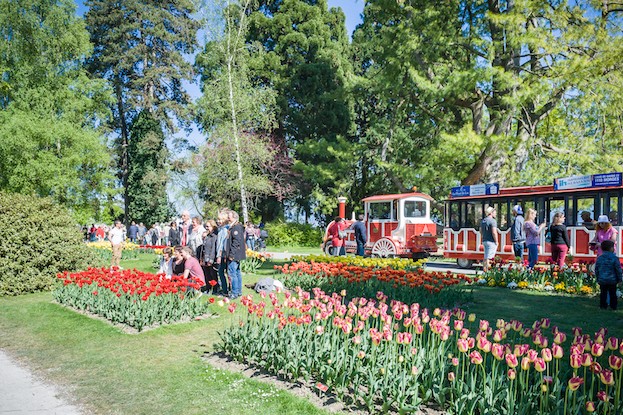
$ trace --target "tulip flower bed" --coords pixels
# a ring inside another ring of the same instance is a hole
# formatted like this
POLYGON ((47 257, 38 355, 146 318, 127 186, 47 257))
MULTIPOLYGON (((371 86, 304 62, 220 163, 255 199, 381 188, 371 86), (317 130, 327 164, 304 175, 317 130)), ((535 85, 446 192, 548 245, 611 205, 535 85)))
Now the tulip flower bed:
POLYGON ((426 260, 419 260, 415 261, 408 258, 366 258, 358 256, 340 256, 318 255, 309 255, 305 256, 296 256, 292 257, 292 262, 304 262, 327 263, 339 263, 347 265, 353 265, 363 267, 378 268, 405 269, 412 270, 417 268, 421 268, 425 261, 426 260))
POLYGON ((496 263, 483 276, 482 283, 486 283, 489 286, 494 286, 573 294, 588 295, 592 295, 597 291, 598 287, 594 273, 590 271, 586 265, 575 263, 570 266, 560 269, 557 265, 535 267, 534 269, 529 269, 521 265, 507 265, 500 263, 496 263))
POLYGON ((54 298, 61 304, 98 315, 114 323, 125 324, 140 331, 151 325, 170 323, 193 318, 207 314, 209 304, 199 296, 187 292, 188 288, 199 289, 199 285, 179 277, 167 279, 162 276, 133 270, 117 270, 111 271, 107 268, 91 268, 79 273, 63 273, 57 275, 59 282, 53 293, 54 298))
POLYGON ((382 291, 391 298, 410 303, 417 302, 425 306, 436 305, 453 306, 467 302, 470 297, 469 291, 464 289, 464 285, 472 283, 475 279, 462 274, 454 274, 450 272, 428 272, 419 267, 411 270, 386 268, 376 268, 351 265, 341 262, 329 263, 305 262, 301 261, 274 267, 284 275, 278 278, 288 287, 298 286, 306 290, 318 287, 327 292, 339 292, 344 290, 353 296, 366 297, 373 297, 378 291, 382 291))
POLYGON ((385 294, 379 292, 375 298, 354 298, 347 303, 341 294, 328 295, 318 288, 308 292, 298 288, 295 294, 272 294, 256 303, 251 296, 242 297, 241 303, 248 311, 240 322, 221 333, 217 349, 239 361, 258 366, 291 380, 309 382, 322 392, 329 391, 346 403, 365 408, 372 413, 388 412, 411 413, 423 404, 434 404, 453 414, 577 414, 585 413, 619 414, 623 412, 621 397, 623 346, 620 339, 607 336, 607 329, 602 329, 593 336, 584 335, 578 327, 568 336, 554 327, 546 317, 528 327, 517 321, 498 320, 494 327, 461 309, 446 310, 421 308, 418 304, 407 304, 397 301, 388 302, 385 294))
POLYGON ((267 253, 263 253, 247 249, 246 252, 246 258, 240 262, 240 267, 242 272, 247 273, 253 273, 257 272, 264 262, 272 256, 267 253))
MULTIPOLYGON (((88 242, 87 246, 95 251, 101 259, 109 261, 112 257, 112 247, 110 241, 99 241, 97 242, 88 242)), ((136 259, 138 255, 140 247, 139 245, 130 242, 124 243, 124 248, 122 252, 122 260, 132 259, 136 259)))

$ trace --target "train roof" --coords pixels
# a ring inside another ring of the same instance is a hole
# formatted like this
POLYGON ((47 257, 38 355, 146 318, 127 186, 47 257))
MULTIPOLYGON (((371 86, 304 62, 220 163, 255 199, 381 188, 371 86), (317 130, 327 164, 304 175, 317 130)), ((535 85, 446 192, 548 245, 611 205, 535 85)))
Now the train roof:
POLYGON ((450 196, 446 201, 470 199, 490 199, 513 196, 545 195, 546 194, 563 194, 587 192, 605 191, 615 189, 621 189, 621 186, 613 186, 594 188, 596 187, 586 188, 579 188, 560 190, 555 190, 553 185, 545 185, 541 186, 524 186, 518 187, 500 188, 499 194, 490 195, 468 196, 456 196, 454 197, 450 196))
POLYGON ((385 201, 390 200, 401 199, 409 197, 420 197, 431 201, 435 200, 432 197, 426 194, 415 192, 411 193, 391 194, 371 196, 362 199, 363 202, 385 201))

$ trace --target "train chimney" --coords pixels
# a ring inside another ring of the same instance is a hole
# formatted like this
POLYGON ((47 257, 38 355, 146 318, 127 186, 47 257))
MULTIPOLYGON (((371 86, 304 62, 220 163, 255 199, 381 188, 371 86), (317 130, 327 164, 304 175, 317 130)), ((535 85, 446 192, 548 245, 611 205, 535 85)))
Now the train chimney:
POLYGON ((344 219, 345 219, 345 213, 346 209, 345 206, 347 199, 346 197, 338 197, 338 216, 344 219))

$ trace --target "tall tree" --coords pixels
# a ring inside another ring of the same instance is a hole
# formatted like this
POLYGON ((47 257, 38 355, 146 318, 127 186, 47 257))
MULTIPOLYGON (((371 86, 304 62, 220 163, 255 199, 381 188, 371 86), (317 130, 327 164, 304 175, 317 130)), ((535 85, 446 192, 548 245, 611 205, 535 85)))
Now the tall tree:
POLYGON ((168 152, 164 142, 164 137, 161 124, 145 109, 136 118, 131 127, 128 154, 133 163, 129 166, 128 183, 128 191, 130 220, 151 224, 165 221, 173 215, 168 202, 166 187, 167 183, 167 169, 166 162, 168 158, 168 152))
POLYGON ((274 188, 262 167, 274 159, 264 136, 272 130, 274 123, 275 94, 270 87, 252 85, 247 63, 254 46, 245 44, 247 17, 251 0, 226 0, 216 12, 223 17, 223 33, 214 33, 203 53, 197 57, 197 66, 201 74, 203 95, 198 104, 199 120, 202 128, 210 135, 202 152, 204 165, 200 177, 200 184, 207 198, 213 199, 209 206, 226 201, 239 201, 245 223, 249 218, 249 203, 259 197, 271 194, 274 188))
MULTIPOLYGON (((15 1, 1 0, 0 5, 0 152, 0 189, 53 197, 57 201, 75 209, 96 204, 112 179, 108 174, 109 157, 104 139, 95 129, 97 122, 107 115, 106 104, 109 100, 109 93, 103 80, 89 79, 82 65, 92 51, 83 21, 76 16, 75 4, 70 1, 19 0, 15 1)), ((99 213, 91 210, 89 214, 93 217, 99 213)))
POLYGON ((89 10, 85 16, 94 51, 90 67, 93 73, 109 80, 113 87, 115 102, 111 107, 113 118, 111 126, 118 136, 116 143, 120 178, 124 189, 125 213, 131 215, 128 196, 130 166, 132 162, 128 155, 130 125, 141 111, 146 111, 160 124, 166 133, 172 133, 180 121, 182 125, 189 120, 189 97, 182 85, 182 81, 192 79, 193 68, 183 55, 193 53, 196 46, 196 34, 200 23, 193 18, 194 6, 192 0, 169 0, 163 1, 145 0, 88 0, 89 10))
POLYGON ((257 83, 275 88, 278 94, 278 125, 274 135, 290 148, 295 159, 294 169, 301 174, 298 199, 309 215, 314 206, 318 213, 327 214, 338 204, 334 197, 350 188, 350 181, 345 178, 345 174, 351 171, 354 164, 351 137, 353 124, 352 107, 349 96, 349 83, 352 78, 352 66, 349 60, 349 46, 344 23, 344 16, 340 9, 328 9, 326 0, 261 0, 250 17, 248 41, 261 43, 264 53, 254 55, 249 64, 257 83))
POLYGON ((510 184, 530 180, 526 175, 528 163, 536 165, 544 153, 562 169, 568 169, 570 160, 564 153, 573 153, 573 139, 558 147, 550 141, 556 136, 593 135, 589 129, 570 131, 573 126, 570 109, 587 105, 586 96, 597 87, 605 97, 616 95, 615 89, 607 86, 615 78, 620 79, 620 64, 611 60, 621 52, 620 36, 613 36, 618 26, 616 13, 603 13, 593 7, 606 3, 586 2, 509 0, 505 1, 455 0, 441 4, 418 0, 369 0, 364 8, 364 21, 355 35, 358 67, 363 78, 359 103, 365 110, 358 123, 362 137, 369 141, 366 154, 379 156, 389 164, 370 163, 374 168, 385 167, 401 188, 406 188, 416 179, 432 190, 444 193, 454 179, 469 184, 485 181, 498 181, 510 184), (378 151, 374 149, 374 137, 384 143, 378 151), (562 120, 554 133, 550 120, 562 120))

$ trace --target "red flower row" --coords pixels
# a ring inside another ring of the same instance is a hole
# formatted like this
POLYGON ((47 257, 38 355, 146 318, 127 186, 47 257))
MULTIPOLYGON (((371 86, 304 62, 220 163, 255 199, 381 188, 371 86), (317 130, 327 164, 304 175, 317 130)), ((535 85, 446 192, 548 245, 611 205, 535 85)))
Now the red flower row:
MULTIPOLYGON (((119 297, 124 294, 132 295, 136 294, 140 295, 142 300, 146 301, 151 295, 159 296, 163 294, 173 294, 185 292, 187 288, 199 289, 200 285, 183 278, 174 276, 170 279, 165 278, 163 274, 154 274, 139 271, 135 269, 131 270, 120 270, 115 267, 112 271, 108 268, 89 268, 87 270, 75 273, 64 272, 57 275, 57 278, 62 281, 64 285, 74 284, 80 287, 95 284, 101 289, 108 289, 114 293, 119 297)), ((92 295, 98 295, 98 291, 94 290, 92 295)))

